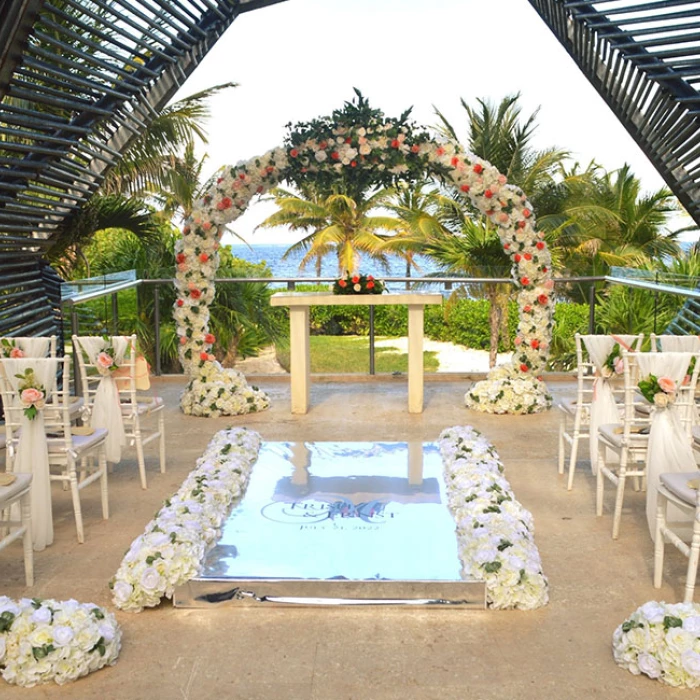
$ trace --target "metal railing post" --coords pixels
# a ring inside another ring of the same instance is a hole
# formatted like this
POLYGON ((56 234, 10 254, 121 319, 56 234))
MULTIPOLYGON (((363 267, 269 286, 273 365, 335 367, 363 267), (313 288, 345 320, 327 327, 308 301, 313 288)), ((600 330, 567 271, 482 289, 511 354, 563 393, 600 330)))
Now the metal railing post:
POLYGON ((154 349, 155 359, 154 357, 155 375, 157 376, 161 376, 161 349, 160 326, 160 317, 159 300, 160 302, 159 284, 154 284, 154 324, 155 328, 154 349))
POLYGON ((596 295, 595 284, 594 281, 589 289, 589 325, 588 331, 590 335, 595 334, 595 311, 596 295))
POLYGON ((116 292, 111 295, 112 307, 112 332, 115 337, 119 334, 118 327, 118 296, 116 292))
MULTIPOLYGON (((79 370, 77 354, 80 350, 72 345, 72 356, 73 372, 75 391, 76 396, 83 396, 83 390, 82 383, 79 379, 79 370)), ((78 336, 79 332, 78 315, 76 305, 71 305, 71 336, 78 336)))
POLYGON ((374 322, 374 313, 375 307, 372 305, 369 306, 369 375, 375 375, 375 340, 374 333, 375 335, 374 322))

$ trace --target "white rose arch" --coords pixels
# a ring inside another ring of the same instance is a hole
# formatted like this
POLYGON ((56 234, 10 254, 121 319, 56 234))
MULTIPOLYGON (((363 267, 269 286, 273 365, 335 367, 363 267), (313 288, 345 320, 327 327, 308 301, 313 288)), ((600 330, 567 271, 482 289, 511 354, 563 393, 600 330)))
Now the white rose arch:
POLYGON ((498 368, 466 394, 466 403, 470 408, 496 413, 533 413, 549 406, 550 400, 539 376, 545 367, 551 335, 553 306, 551 258, 542 232, 536 230, 532 207, 521 189, 507 184, 506 179, 492 164, 462 151, 456 143, 435 141, 424 132, 414 133, 410 127, 388 120, 364 125, 338 126, 319 136, 292 139, 289 146, 277 148, 251 160, 222 168, 204 196, 197 202, 177 244, 176 299, 174 310, 180 344, 179 356, 190 381, 180 401, 184 412, 195 415, 235 415, 265 408, 269 403, 264 393, 249 387, 240 371, 222 368, 211 353, 215 339, 208 331, 210 305, 214 297, 214 279, 219 262, 218 247, 225 226, 243 213, 254 196, 263 194, 286 179, 366 176, 373 168, 386 178, 421 171, 424 175, 435 176, 467 193, 472 202, 495 226, 512 264, 520 315, 512 364, 498 368))

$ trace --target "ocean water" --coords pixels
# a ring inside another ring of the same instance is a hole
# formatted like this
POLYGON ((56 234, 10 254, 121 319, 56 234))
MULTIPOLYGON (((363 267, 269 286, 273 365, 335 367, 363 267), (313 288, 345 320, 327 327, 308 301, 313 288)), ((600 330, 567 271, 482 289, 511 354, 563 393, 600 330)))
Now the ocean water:
MULTIPOLYGON (((303 251, 293 254, 287 259, 282 259, 289 246, 285 244, 253 244, 249 247, 242 244, 235 244, 231 246, 233 256, 255 263, 265 262, 272 272, 274 277, 298 277, 313 278, 317 276, 315 262, 310 263, 305 270, 301 271, 298 267, 303 256, 303 251)), ((379 280, 388 277, 406 277, 406 264, 404 260, 394 256, 388 256, 389 269, 385 270, 380 263, 365 256, 361 257, 360 272, 364 274, 370 274, 379 280)), ((416 256, 419 269, 412 269, 411 277, 427 276, 438 271, 433 261, 422 256, 416 256)), ((321 277, 335 278, 338 273, 336 257, 328 255, 323 261, 321 277)), ((404 288, 404 283, 394 283, 387 286, 393 290, 399 290, 404 288)))

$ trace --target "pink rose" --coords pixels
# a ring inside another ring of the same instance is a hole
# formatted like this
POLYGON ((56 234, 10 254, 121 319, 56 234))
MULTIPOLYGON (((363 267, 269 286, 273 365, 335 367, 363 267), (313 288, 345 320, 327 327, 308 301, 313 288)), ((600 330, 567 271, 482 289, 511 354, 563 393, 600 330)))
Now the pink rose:
POLYGON ((670 378, 666 376, 658 377, 658 383, 659 387, 663 392, 668 394, 676 392, 676 382, 670 378))
POLYGON ((624 362, 622 358, 622 357, 617 356, 619 357, 616 357, 613 363, 615 373, 619 375, 624 373, 624 362))
POLYGON ((44 393, 38 389, 31 387, 22 391, 20 397, 21 402, 26 405, 34 405, 41 409, 43 406, 44 393))
POLYGON ((18 358, 22 358, 26 356, 25 355, 24 353, 20 348, 16 347, 12 347, 10 351, 9 357, 14 359, 18 358))
POLYGON ((100 352, 97 357, 95 361, 96 366, 98 370, 108 372, 114 364, 114 360, 108 353, 104 352, 100 352))

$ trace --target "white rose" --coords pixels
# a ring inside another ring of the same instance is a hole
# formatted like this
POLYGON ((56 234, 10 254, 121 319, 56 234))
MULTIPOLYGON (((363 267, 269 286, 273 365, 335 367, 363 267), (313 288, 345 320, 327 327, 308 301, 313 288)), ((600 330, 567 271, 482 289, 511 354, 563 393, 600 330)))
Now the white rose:
POLYGON ((639 608, 639 611, 650 623, 655 624, 662 623, 666 614, 666 608, 661 604, 655 601, 650 601, 639 608))
POLYGON ((680 654, 688 650, 692 650, 695 640, 695 636, 686 630, 679 628, 671 628, 666 634, 666 643, 671 650, 680 654))
POLYGON ((52 613, 50 609, 42 606, 34 611, 31 617, 32 621, 39 624, 45 623, 49 623, 52 617, 52 613))
POLYGON ((119 605, 127 602, 133 591, 133 586, 125 581, 118 581, 114 584, 113 591, 114 602, 119 606, 119 605))
POLYGON ((700 637, 700 615, 692 615, 683 621, 683 629, 694 635, 696 637, 700 637))
POLYGON ((654 405, 659 408, 666 408, 669 403, 669 396, 663 392, 659 392, 654 395, 654 405))
POLYGON ((323 162, 327 160, 327 154, 324 150, 320 150, 315 153, 315 159, 319 162, 323 162))
POLYGON ((655 679, 659 677, 661 673, 661 666, 658 660, 652 655, 645 653, 640 653, 638 659, 638 665, 641 672, 653 679, 655 679))
POLYGON ((57 625, 53 629, 53 633, 54 641, 57 646, 64 646, 70 643, 74 636, 73 630, 69 626, 57 625))
POLYGON ((158 590, 162 580, 160 575, 156 569, 152 567, 149 567, 144 570, 140 581, 141 585, 146 591, 151 592, 158 590))

